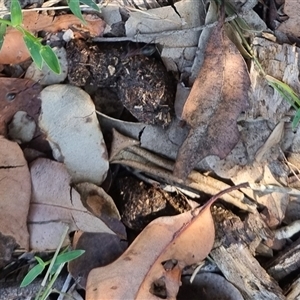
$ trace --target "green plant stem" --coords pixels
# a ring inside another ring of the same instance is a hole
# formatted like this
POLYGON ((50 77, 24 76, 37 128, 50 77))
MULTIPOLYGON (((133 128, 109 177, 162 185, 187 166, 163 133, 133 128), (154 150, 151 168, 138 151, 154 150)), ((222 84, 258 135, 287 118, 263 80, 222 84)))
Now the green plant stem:
POLYGON ((62 235, 61 238, 60 242, 57 248, 49 266, 46 274, 43 280, 42 285, 43 286, 45 286, 46 283, 50 274, 52 268, 58 255, 64 241, 69 229, 69 226, 67 225, 66 224, 62 235))
POLYGON ((240 36, 242 40, 243 44, 254 62, 259 69, 263 76, 265 77, 267 75, 261 65, 257 58, 254 54, 252 49, 248 43, 242 32, 237 23, 236 23, 234 19, 231 24, 233 25, 235 29, 238 33, 240 36))
POLYGON ((282 96, 286 98, 295 109, 298 110, 300 106, 300 100, 296 93, 286 84, 279 80, 269 75, 266 75, 266 79, 270 85, 276 89, 282 96))
MULTIPOLYGON (((45 286, 49 276, 52 268, 58 255, 62 245, 68 232, 70 226, 66 225, 65 226, 63 233, 61 237, 60 242, 56 250, 54 255, 48 268, 45 276, 41 284, 41 287, 35 299, 35 300, 39 300, 40 294, 41 294, 43 289, 45 286)), ((40 298, 43 299, 45 298, 40 298)))
MULTIPOLYGON (((60 265, 55 273, 52 277, 41 297, 41 300, 43 300, 47 298, 52 291, 52 288, 59 275, 61 271, 65 265, 65 263, 64 263, 60 265)), ((50 267, 49 268, 50 270, 50 267)))
POLYGON ((0 18, 0 23, 5 24, 9 26, 14 27, 11 22, 11 21, 3 19, 0 18))

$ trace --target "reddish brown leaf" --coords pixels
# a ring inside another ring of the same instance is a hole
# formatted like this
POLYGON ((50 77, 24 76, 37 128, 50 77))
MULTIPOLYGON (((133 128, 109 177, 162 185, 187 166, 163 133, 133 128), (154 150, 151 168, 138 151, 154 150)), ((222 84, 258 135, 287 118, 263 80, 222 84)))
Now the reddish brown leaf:
POLYGON ((17 64, 22 62, 28 59, 30 56, 29 52, 23 39, 22 33, 17 30, 13 28, 9 28, 6 33, 2 47, 0 53, 0 63, 3 64, 17 64))
POLYGON ((190 172, 200 160, 209 155, 216 155, 222 159, 226 157, 235 146, 239 139, 239 133, 237 128, 236 121, 240 113, 248 107, 248 90, 250 86, 250 81, 246 65, 242 57, 235 46, 225 34, 223 27, 223 22, 221 17, 218 24, 213 31, 208 41, 205 53, 205 58, 201 69, 183 109, 182 118, 190 127, 189 134, 179 150, 173 174, 181 178, 186 178, 190 172))
POLYGON ((24 111, 26 112, 37 121, 39 112, 41 107, 41 102, 38 96, 41 90, 41 86, 37 83, 33 81, 28 79, 6 78, 0 78, 0 135, 6 135, 7 129, 7 125, 11 120, 14 115, 17 111, 24 111))

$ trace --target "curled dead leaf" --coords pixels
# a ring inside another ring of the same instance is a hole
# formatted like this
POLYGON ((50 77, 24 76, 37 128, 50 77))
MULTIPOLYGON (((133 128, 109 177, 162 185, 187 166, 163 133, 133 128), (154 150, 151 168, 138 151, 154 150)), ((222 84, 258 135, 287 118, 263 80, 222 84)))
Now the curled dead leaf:
POLYGON ((101 268, 94 269, 90 272, 87 283, 87 300, 114 299, 157 299, 157 297, 151 293, 159 283, 164 285, 167 295, 166 299, 175 299, 180 283, 180 276, 176 276, 171 272, 165 269, 162 263, 170 259, 176 259, 178 262, 176 269, 182 270, 183 267, 203 260, 208 254, 213 246, 214 238, 214 225, 210 210, 210 205, 206 205, 203 209, 198 209, 184 213, 174 217, 165 217, 159 218, 150 223, 144 230, 135 240, 123 255, 112 264, 101 268), (127 276, 128 272, 132 273, 130 277, 127 276))
POLYGON ((103 222, 121 238, 126 239, 126 230, 124 224, 120 220, 121 218, 118 210, 113 200, 102 188, 90 183, 85 182, 74 185, 75 189, 80 193, 82 203, 93 215, 97 217, 103 222))

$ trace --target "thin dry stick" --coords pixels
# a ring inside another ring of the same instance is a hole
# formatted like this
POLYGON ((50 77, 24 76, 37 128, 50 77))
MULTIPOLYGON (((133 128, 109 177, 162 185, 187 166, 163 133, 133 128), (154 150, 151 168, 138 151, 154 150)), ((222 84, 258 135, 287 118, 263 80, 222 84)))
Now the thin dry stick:
MULTIPOLYGON (((188 33, 189 32, 197 32, 207 28, 211 28, 216 26, 218 22, 214 22, 212 23, 192 28, 182 29, 171 30, 162 32, 154 33, 146 33, 140 34, 142 33, 136 34, 131 37, 113 37, 109 38, 98 37, 94 38, 93 41, 98 42, 111 42, 130 41, 137 42, 141 41, 145 41, 145 39, 149 40, 150 41, 154 41, 161 38, 165 38, 167 36, 177 34, 183 35, 188 33)), ((233 15, 225 19, 225 22, 229 22, 242 15, 236 14, 233 15)))
POLYGON ((284 239, 291 238, 292 236, 300 231, 300 220, 297 220, 286 226, 276 230, 275 233, 275 237, 278 239, 284 239))
POLYGON ((273 185, 266 185, 253 183, 249 183, 249 185, 252 190, 267 193, 271 193, 275 192, 280 193, 287 194, 295 196, 300 196, 300 190, 292 188, 286 187, 277 186, 273 185))

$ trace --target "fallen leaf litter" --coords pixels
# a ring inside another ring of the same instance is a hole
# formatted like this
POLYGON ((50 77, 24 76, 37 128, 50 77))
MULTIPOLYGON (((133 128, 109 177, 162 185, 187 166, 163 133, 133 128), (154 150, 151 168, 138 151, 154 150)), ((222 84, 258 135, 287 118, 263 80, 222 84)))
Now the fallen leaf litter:
MULTIPOLYGON (((234 46, 225 35, 220 20, 209 39, 202 69, 183 109, 182 118, 188 123, 185 129, 171 123, 174 114, 173 105, 175 82, 154 59, 146 57, 150 52, 140 52, 145 45, 140 45, 134 50, 126 43, 122 44, 116 55, 115 46, 103 45, 103 49, 96 44, 76 41, 69 43, 68 63, 72 63, 68 81, 85 89, 93 96, 100 94, 99 87, 107 90, 101 92, 104 97, 115 97, 116 109, 112 112, 120 118, 124 113, 120 100, 136 119, 147 124, 138 123, 132 124, 100 116, 102 131, 115 127, 122 133, 131 137, 122 136, 114 130, 110 159, 110 164, 127 166, 126 172, 132 172, 154 185, 151 190, 162 187, 164 183, 173 184, 189 190, 183 192, 198 191, 213 195, 230 186, 222 181, 192 169, 213 171, 221 177, 230 178, 236 184, 247 180, 251 188, 222 195, 222 200, 250 213, 243 221, 229 210, 219 208, 218 233, 225 232, 223 239, 217 236, 215 247, 211 254, 227 279, 236 283, 246 299, 258 299, 263 296, 272 299, 283 299, 283 293, 277 283, 270 277, 253 256, 255 252, 264 255, 281 248, 279 240, 287 232, 288 237, 298 229, 297 220, 284 230, 276 232, 276 239, 271 229, 281 224, 284 217, 290 218, 288 203, 290 196, 299 196, 299 190, 286 187, 286 165, 280 160, 282 153, 291 147, 297 152, 297 134, 290 136, 290 129, 281 119, 290 109, 277 94, 278 105, 271 108, 269 103, 259 113, 259 106, 252 116, 272 114, 272 120, 282 121, 277 127, 269 120, 250 121, 245 113, 242 122, 238 115, 248 107, 246 92, 249 88, 249 80, 244 62, 234 46), (209 83, 204 85, 204 98, 200 101, 197 80, 209 83), (244 248, 243 254, 232 260, 239 252, 235 244, 244 248), (242 271, 245 276, 237 281, 234 276, 242 271), (251 261, 255 269, 252 273, 247 261, 251 261), (174 171, 174 159, 181 144, 174 171), (248 282, 255 282, 256 290, 252 289, 248 282), (160 80, 160 76, 168 77, 167 83, 160 80), (137 102, 129 102, 137 93, 137 102), (208 69, 215 64, 214 74, 208 69), (210 157, 211 153, 225 159, 210 157), (166 151, 164 143, 172 146, 166 151), (228 63, 235 59, 237 66, 228 63), (212 104, 208 94, 214 95, 212 104), (144 79, 149 79, 145 84, 140 82, 144 79), (211 81, 212 74, 218 76, 211 81), (239 239, 242 231, 244 240, 239 239), (229 268, 236 268, 229 274, 229 268), (158 101, 145 104, 154 99, 158 101), (149 138, 151 131, 154 137, 149 138), (102 63, 97 65, 99 59, 102 63)), ((175 298, 178 291, 182 266, 191 254, 185 252, 178 256, 168 250, 163 265, 159 260, 154 264, 155 276, 141 262, 141 268, 134 271, 148 270, 150 276, 137 276, 135 280, 142 280, 137 286, 137 294, 148 298, 160 296, 175 298)), ((105 291, 106 284, 102 272, 106 267, 91 272, 87 287, 88 299, 96 299, 94 281, 99 289, 109 295, 114 292, 119 295, 126 291, 120 289, 126 276, 119 281, 120 273, 114 271, 123 258, 127 261, 138 258, 135 246, 140 247, 139 240, 151 243, 146 229, 164 220, 164 229, 180 225, 175 222, 190 212, 174 217, 158 219, 149 225, 116 263, 108 266, 117 280, 114 286, 109 282, 105 291)), ((91 210, 102 218, 104 223, 99 231, 113 230, 109 234, 116 236, 123 225, 119 220, 119 215, 112 216, 101 215, 111 202, 107 197, 104 207, 95 203, 95 199, 101 197, 93 186, 82 198, 85 208, 77 207, 74 189, 70 187, 70 181, 78 181, 78 170, 67 166, 73 179, 66 179, 66 190, 71 189, 73 197, 66 196, 66 208, 61 210, 69 213, 79 210, 91 218, 91 210)), ((7 93, 1 85, 0 100, 12 96, 18 101, 10 108, 5 101, 4 108, 9 112, 2 120, 2 134, 6 135, 6 127, 17 108, 20 97, 32 90, 21 87, 12 95, 10 86, 7 93)), ((166 49, 160 55, 171 70, 187 70, 197 47, 191 47, 186 59, 187 64, 181 64, 181 54, 171 64, 166 49)), ((56 133, 51 126, 46 130, 53 146, 55 159, 67 162, 67 158, 61 146, 65 146, 65 140, 58 142, 54 137, 56 133)), ((135 23, 141 11, 131 13, 126 30, 132 34, 128 39, 137 34, 136 29, 147 28, 135 23)), ((257 38, 254 46, 260 55, 274 44, 257 38)), ((186 16, 182 9, 184 0, 175 4, 174 23, 186 16)), ((272 260, 266 269, 274 278, 279 279, 278 262, 272 260)), ((151 43, 154 35, 150 32, 138 34, 144 43, 151 43)), ((288 71, 293 64, 289 62, 285 68, 282 61, 280 65, 285 72, 279 77, 288 78, 288 71)), ((89 270, 96 266, 89 265, 83 262, 86 266, 84 278, 81 283, 84 288, 89 270)), ((40 107, 37 101, 33 109, 24 109, 36 119, 36 110, 40 107)), ((77 229, 85 229, 73 215, 70 220, 77 229)), ((215 238, 208 226, 200 232, 208 231, 205 241, 215 238)), ((102 175, 92 180, 98 183, 103 181, 107 171, 106 166, 102 175)), ((89 123, 90 114, 74 116, 89 123)), ((159 41, 166 37, 166 44, 171 42, 165 35, 154 33, 159 41)), ((243 15, 255 5, 252 0, 249 7, 244 6, 243 15)), ((179 241, 181 232, 173 233, 174 242, 179 241)), ((151 245, 143 252, 157 254, 151 245)), ((285 48, 292 58, 292 48, 284 45, 279 52, 285 48)), ((125 188, 139 186, 139 179, 125 188)), ((184 249, 191 241, 190 237, 180 249, 184 249)), ((183 53, 186 45, 173 53, 183 53)), ((107 178, 114 178, 113 167, 107 178)), ((107 104, 101 103, 97 109, 102 110, 107 104)), ((104 165, 108 164, 107 157, 103 153, 104 165)), ((102 152, 106 153, 104 141, 101 145, 102 152)), ((83 275, 74 270, 78 279, 83 275)), ((297 80, 292 82, 297 91, 297 80)), ((31 216, 36 203, 31 206, 31 216)), ((186 29, 188 36, 193 30, 186 29)), ((85 187, 78 188, 82 194, 85 187)), ((54 109, 53 114, 58 113, 59 109, 54 109)), ((165 239, 160 238, 156 246, 165 239)), ((194 23, 195 28, 202 25, 194 23)), ((130 211, 136 206, 132 203, 130 211)), ((159 229, 156 233, 162 234, 159 229)), ((128 270, 124 267, 126 275, 128 270)))

